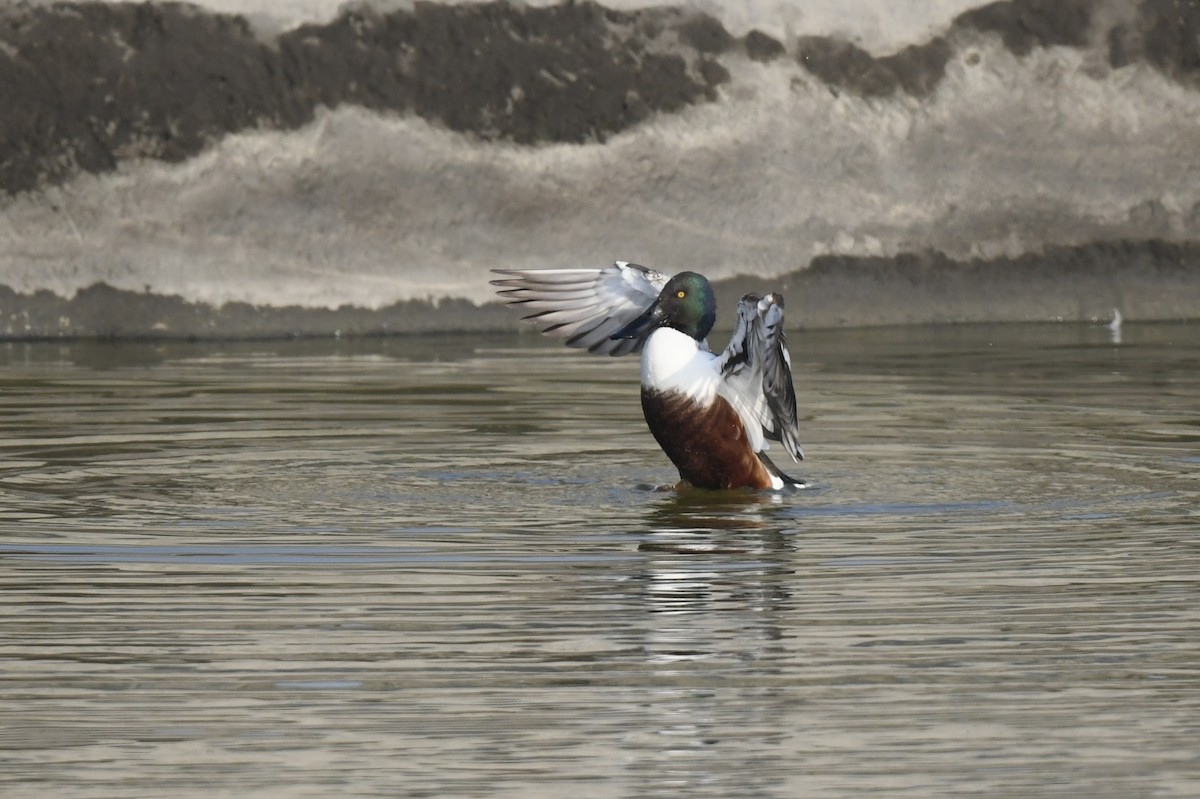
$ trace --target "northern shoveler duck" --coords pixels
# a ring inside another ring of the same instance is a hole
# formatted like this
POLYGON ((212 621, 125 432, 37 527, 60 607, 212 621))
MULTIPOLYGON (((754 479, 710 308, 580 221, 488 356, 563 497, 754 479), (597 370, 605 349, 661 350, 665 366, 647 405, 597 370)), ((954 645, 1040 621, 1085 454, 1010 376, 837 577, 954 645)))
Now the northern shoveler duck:
POLYGON ((745 295, 738 304, 736 329, 727 347, 719 355, 710 351, 706 340, 716 320, 716 302, 709 281, 699 273, 683 272, 673 276, 622 260, 604 269, 492 270, 506 277, 493 281, 509 304, 533 311, 523 318, 541 326, 544 334, 565 337, 566 345, 613 356, 641 352, 641 401, 648 427, 687 484, 709 489, 802 487, 804 482, 787 476, 767 457, 767 439, 778 441, 794 461, 802 460, 790 358, 783 336, 783 300, 778 294, 745 295))

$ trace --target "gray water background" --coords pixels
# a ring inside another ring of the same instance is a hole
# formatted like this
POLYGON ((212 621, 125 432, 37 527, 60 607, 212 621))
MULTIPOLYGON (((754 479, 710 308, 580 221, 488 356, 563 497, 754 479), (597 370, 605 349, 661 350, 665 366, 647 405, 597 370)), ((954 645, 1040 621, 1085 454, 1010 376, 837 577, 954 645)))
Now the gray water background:
POLYGON ((0 346, 0 787, 3 797, 365 796, 594 797, 994 796, 1197 797, 1200 783, 1200 326, 1127 325, 1118 344, 1105 327, 1061 324, 793 332, 791 339, 807 462, 791 470, 814 484, 798 494, 680 493, 660 489, 675 478, 639 416, 636 361, 593 358, 532 335, 225 343, 13 343, 0 346))

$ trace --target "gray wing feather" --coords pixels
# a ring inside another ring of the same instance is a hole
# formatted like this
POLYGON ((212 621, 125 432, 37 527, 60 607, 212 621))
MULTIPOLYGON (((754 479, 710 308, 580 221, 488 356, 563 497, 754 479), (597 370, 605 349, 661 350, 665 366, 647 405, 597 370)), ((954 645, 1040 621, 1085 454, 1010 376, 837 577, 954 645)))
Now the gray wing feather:
POLYGON ((799 439, 797 404, 792 375, 790 354, 787 349, 783 327, 783 301, 781 295, 769 294, 758 303, 763 333, 762 345, 763 363, 763 391, 775 425, 767 434, 781 442, 796 461, 804 458, 799 439))
POLYGON ((636 264, 619 261, 603 269, 516 270, 498 269, 492 271, 506 277, 490 282, 500 288, 499 294, 511 305, 533 312, 522 318, 541 327, 541 333, 565 338, 568 346, 586 349, 597 354, 621 355, 640 351, 643 341, 636 339, 611 339, 612 335, 643 314, 654 302, 671 276, 636 264))
POLYGON ((804 459, 799 439, 797 406, 791 371, 791 362, 783 330, 783 299, 775 293, 761 298, 749 293, 739 301, 737 325, 729 344, 719 358, 719 367, 732 391, 736 393, 741 411, 760 424, 765 437, 781 442, 794 461, 804 459))
POLYGON ((737 319, 735 329, 728 345, 719 358, 719 367, 724 376, 738 373, 751 364, 750 346, 756 337, 753 331, 759 322, 757 306, 760 298, 752 293, 742 296, 737 308, 737 319))

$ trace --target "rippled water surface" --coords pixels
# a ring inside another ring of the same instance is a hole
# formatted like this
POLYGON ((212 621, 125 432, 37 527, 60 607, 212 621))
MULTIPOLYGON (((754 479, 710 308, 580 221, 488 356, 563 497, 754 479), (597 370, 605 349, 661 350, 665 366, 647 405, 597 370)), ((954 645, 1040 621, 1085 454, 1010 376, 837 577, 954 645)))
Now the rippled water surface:
POLYGON ((815 487, 786 495, 659 491, 675 477, 640 420, 636 362, 589 357, 533 336, 205 345, 0 345, 0 794, 6 797, 324 796, 605 797, 990 796, 1197 797, 1200 785, 1200 327, 1128 325, 1119 345, 1105 328, 1062 325, 793 333, 807 462, 792 469, 815 487))

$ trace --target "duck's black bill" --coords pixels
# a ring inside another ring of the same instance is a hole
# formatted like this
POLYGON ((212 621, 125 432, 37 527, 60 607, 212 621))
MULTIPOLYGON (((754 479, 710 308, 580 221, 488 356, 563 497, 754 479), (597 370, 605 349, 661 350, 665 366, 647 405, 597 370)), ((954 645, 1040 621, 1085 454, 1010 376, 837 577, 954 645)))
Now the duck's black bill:
POLYGON ((661 310, 660 304, 656 301, 641 315, 611 335, 609 339, 640 339, 664 323, 665 318, 661 310))

